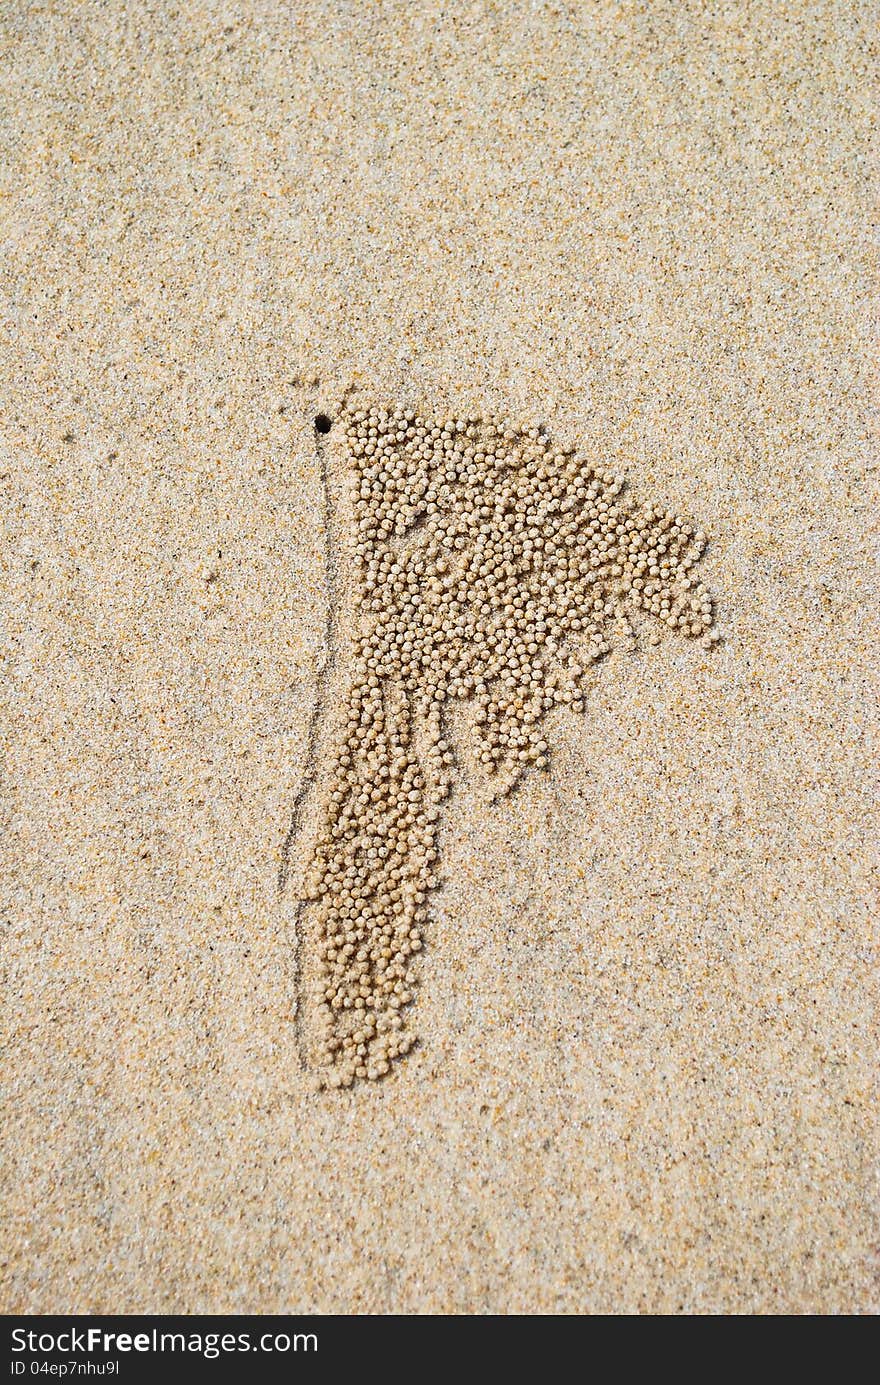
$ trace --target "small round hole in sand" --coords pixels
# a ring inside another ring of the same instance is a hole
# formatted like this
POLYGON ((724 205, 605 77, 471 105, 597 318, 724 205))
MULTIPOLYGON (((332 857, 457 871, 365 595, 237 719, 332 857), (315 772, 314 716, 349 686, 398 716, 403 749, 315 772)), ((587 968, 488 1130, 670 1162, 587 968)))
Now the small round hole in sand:
POLYGON ((321 413, 316 416, 314 423, 316 432, 320 434, 327 434, 330 430, 332 425, 329 417, 325 414, 321 413))

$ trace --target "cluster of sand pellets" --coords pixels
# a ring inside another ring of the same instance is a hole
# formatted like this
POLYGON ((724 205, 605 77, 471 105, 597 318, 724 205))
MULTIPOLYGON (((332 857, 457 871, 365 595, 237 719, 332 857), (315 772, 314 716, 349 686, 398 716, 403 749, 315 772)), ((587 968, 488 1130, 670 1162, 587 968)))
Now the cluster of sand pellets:
POLYGON ((710 597, 693 572, 705 548, 706 536, 668 510, 639 506, 624 493, 624 481, 576 451, 557 450, 539 428, 518 429, 502 418, 469 416, 435 423, 402 409, 351 409, 341 416, 354 486, 354 555, 358 621, 343 732, 332 765, 305 896, 316 904, 320 954, 319 1053, 326 1086, 347 1086, 356 1078, 377 1079, 414 1044, 407 1011, 414 997, 416 959, 423 945, 427 894, 437 883, 437 834, 442 804, 450 792, 455 763, 447 716, 454 698, 472 702, 476 757, 504 795, 530 766, 545 768, 550 751, 542 728, 546 713, 560 705, 583 710, 587 671, 610 650, 612 637, 635 648, 634 621, 647 614, 653 644, 665 628, 700 640, 707 649, 717 640, 710 597))

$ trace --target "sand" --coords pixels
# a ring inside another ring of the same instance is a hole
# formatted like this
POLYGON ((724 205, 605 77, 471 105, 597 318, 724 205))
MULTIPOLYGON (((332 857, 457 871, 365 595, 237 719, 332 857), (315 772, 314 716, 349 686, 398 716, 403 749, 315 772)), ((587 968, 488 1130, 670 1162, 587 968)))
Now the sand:
POLYGON ((62 4, 7 4, 2 19, 2 678, 0 682, 3 1130, 0 1308, 21 1311, 866 1313, 877 1310, 876 391, 871 349, 877 274, 869 237, 876 197, 871 41, 880 14, 860 4, 391 4, 62 4), (323 1093, 302 1058, 295 893, 277 884, 326 648, 323 500, 312 423, 349 386, 436 412, 491 408, 537 422, 627 474, 637 494, 693 516, 712 536, 700 571, 717 600, 718 649, 680 640, 608 658, 584 715, 554 715, 551 769, 491 810, 465 773, 443 822, 444 887, 433 895, 417 1010, 420 1044, 383 1082, 323 1093))

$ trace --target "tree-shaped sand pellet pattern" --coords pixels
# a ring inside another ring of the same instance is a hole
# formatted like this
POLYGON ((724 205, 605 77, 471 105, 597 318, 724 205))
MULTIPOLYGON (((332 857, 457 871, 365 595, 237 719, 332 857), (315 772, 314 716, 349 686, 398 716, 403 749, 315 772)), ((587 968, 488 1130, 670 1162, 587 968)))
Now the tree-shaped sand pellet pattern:
POLYGON ((366 409, 350 406, 341 419, 350 465, 355 523, 352 539, 358 620, 344 726, 330 775, 307 893, 318 911, 320 1061, 330 1087, 382 1076, 411 1046, 416 959, 422 948, 428 891, 436 884, 437 828, 456 762, 446 734, 450 702, 464 698, 474 704, 475 754, 501 795, 509 792, 529 766, 547 767, 549 751, 543 719, 557 705, 583 710, 586 674, 609 650, 614 637, 635 648, 635 620, 648 615, 652 644, 663 630, 699 638, 707 649, 717 639, 709 594, 692 573, 705 547, 706 536, 668 510, 636 504, 624 490, 624 477, 608 472, 581 452, 556 449, 540 429, 516 429, 506 419, 471 417, 435 422, 398 408, 366 409))

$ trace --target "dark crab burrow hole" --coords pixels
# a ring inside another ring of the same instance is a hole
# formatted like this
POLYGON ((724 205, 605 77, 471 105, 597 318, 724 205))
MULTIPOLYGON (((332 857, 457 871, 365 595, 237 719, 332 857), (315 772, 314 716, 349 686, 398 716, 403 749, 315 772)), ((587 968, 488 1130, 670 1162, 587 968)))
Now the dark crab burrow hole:
POLYGON ((332 426, 330 417, 322 413, 317 415, 314 421, 315 431, 320 434, 325 434, 329 432, 332 426))

